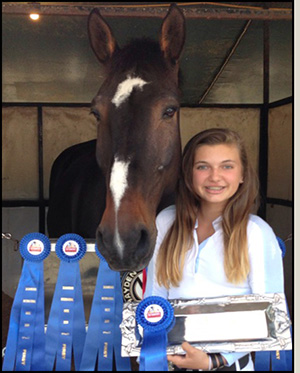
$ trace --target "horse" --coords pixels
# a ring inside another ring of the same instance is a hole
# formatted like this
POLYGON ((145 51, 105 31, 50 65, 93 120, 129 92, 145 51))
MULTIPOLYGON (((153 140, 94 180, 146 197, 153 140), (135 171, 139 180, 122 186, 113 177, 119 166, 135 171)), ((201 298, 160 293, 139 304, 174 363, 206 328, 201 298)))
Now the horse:
POLYGON ((91 104, 91 113, 95 116, 97 123, 97 139, 73 146, 62 152, 54 162, 51 172, 47 224, 50 237, 57 237, 66 233, 76 233, 86 238, 96 238, 97 246, 111 268, 116 271, 139 271, 146 267, 153 254, 157 232, 155 222, 157 213, 172 203, 180 169, 181 147, 179 120, 180 97, 179 80, 179 59, 185 42, 185 18, 178 5, 172 4, 163 20, 160 29, 158 42, 144 37, 135 39, 122 48, 119 47, 110 27, 97 9, 93 9, 88 18, 88 34, 91 47, 99 61, 105 68, 106 78, 91 104))

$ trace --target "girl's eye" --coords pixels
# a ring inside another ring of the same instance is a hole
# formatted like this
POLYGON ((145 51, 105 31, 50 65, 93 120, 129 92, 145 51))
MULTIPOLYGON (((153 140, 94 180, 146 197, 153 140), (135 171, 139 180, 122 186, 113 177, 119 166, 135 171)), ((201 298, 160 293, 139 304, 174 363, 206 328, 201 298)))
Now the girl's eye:
POLYGON ((93 108, 90 110, 90 114, 93 114, 98 121, 101 119, 101 116, 98 110, 93 108))
POLYGON ((229 165, 225 165, 224 168, 225 169, 233 169, 233 166, 229 165))
POLYGON ((199 170, 204 170, 208 169, 208 166, 204 165, 201 165, 196 168, 199 170))
POLYGON ((165 119, 172 118, 175 114, 177 110, 177 108, 175 107, 168 107, 163 113, 163 118, 165 119))

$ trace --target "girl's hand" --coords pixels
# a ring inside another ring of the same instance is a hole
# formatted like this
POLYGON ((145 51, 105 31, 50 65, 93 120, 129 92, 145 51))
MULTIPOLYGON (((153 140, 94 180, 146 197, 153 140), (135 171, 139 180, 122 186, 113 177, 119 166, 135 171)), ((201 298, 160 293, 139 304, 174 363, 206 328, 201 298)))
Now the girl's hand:
POLYGON ((183 342, 182 345, 183 350, 186 351, 186 355, 169 355, 168 354, 167 359, 178 367, 180 368, 197 369, 208 370, 209 368, 209 359, 208 354, 192 346, 187 342, 183 342))

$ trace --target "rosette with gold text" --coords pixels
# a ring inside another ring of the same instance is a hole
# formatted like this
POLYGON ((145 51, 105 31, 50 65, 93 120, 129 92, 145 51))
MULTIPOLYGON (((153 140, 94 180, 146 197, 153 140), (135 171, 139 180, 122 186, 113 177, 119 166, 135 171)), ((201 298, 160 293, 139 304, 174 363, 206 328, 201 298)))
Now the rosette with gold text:
POLYGON ((58 371, 65 371, 71 369, 72 352, 74 357, 75 369, 79 370, 86 334, 84 308, 81 283, 79 262, 86 253, 86 244, 83 238, 76 234, 65 234, 58 239, 55 250, 58 257, 61 261, 49 316, 46 334, 46 370, 52 371, 54 367, 58 371))
POLYGON ((97 367, 99 371, 113 371, 113 356, 115 359, 115 366, 116 370, 131 371, 130 359, 127 357, 121 357, 121 333, 119 325, 121 324, 122 319, 123 299, 120 278, 120 273, 110 269, 105 259, 98 250, 97 245, 95 245, 95 250, 100 260, 96 284, 86 338, 80 370, 85 371, 94 371, 97 360, 97 367))
POLYGON ((45 336, 44 327, 45 323, 44 300, 44 272, 43 261, 50 255, 51 245, 49 239, 44 235, 40 233, 31 233, 24 236, 20 243, 20 253, 24 259, 24 262, 21 275, 11 311, 8 336, 3 366, 4 371, 20 370, 33 371, 41 371, 45 370, 45 336))
POLYGON ((167 371, 168 369, 167 354, 166 353, 168 340, 167 337, 167 333, 171 330, 174 325, 174 313, 173 308, 167 300, 158 296, 150 296, 141 301, 138 305, 136 311, 136 321, 143 329, 143 339, 140 357, 140 371, 167 371))

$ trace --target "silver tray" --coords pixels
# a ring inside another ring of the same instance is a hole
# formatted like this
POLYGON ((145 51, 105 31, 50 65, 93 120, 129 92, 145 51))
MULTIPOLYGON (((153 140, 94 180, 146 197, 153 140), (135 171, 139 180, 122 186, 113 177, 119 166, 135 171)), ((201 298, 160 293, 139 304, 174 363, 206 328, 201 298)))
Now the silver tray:
MULTIPOLYGON (((231 352, 283 350, 292 350, 292 343, 290 331, 291 322, 287 312, 285 294, 275 294, 253 294, 241 296, 232 296, 213 298, 203 298, 188 300, 180 299, 169 301, 174 308, 175 324, 173 328, 168 334, 168 341, 167 354, 181 354, 185 353, 180 346, 183 341, 187 341, 194 346, 207 352, 231 352)), ((128 302, 123 305, 123 319, 120 325, 122 336, 122 356, 139 356, 143 338, 143 328, 136 324, 135 313, 138 302, 128 302)))

